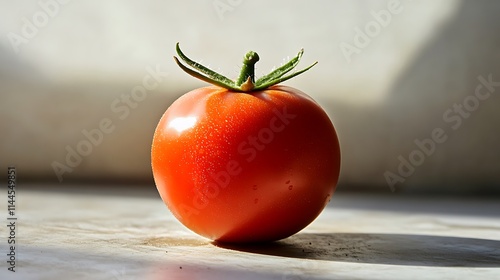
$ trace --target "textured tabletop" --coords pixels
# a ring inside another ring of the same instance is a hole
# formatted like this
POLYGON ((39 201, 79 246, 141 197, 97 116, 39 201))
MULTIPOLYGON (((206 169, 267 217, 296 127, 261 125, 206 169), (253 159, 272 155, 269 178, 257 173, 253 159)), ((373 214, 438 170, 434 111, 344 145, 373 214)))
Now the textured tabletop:
MULTIPOLYGON (((218 246, 186 229, 169 212, 152 186, 100 188, 96 186, 22 186, 18 186, 16 212, 16 255, 15 272, 8 271, 8 227, 1 226, 1 247, 2 263, 0 279, 404 279, 500 279, 500 198, 471 198, 433 197, 386 194, 362 194, 336 193, 324 212, 304 230, 292 237, 272 244, 257 246, 218 246)), ((9 225, 6 210, 3 215, 5 224, 9 225)))

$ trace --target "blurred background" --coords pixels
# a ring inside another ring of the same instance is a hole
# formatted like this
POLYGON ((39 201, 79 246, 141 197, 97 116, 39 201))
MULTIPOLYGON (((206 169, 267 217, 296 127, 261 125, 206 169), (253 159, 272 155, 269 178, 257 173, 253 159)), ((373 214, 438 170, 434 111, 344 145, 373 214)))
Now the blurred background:
POLYGON ((118 184, 153 184, 150 162, 150 146, 155 127, 163 113, 173 101, 184 93, 206 84, 185 74, 174 64, 175 43, 179 41, 187 55, 230 77, 237 77, 243 54, 250 50, 258 52, 262 60, 257 64, 257 75, 267 73, 303 48, 305 52, 300 69, 317 60, 319 64, 308 72, 284 83, 302 90, 317 100, 330 116, 339 134, 343 154, 341 177, 338 190, 362 190, 403 193, 500 194, 500 110, 500 16, 500 1, 427 0, 327 1, 202 0, 190 1, 99 1, 37 0, 33 1, 2 1, 0 5, 0 164, 4 171, 10 165, 16 165, 19 181, 64 184, 87 182, 118 184))

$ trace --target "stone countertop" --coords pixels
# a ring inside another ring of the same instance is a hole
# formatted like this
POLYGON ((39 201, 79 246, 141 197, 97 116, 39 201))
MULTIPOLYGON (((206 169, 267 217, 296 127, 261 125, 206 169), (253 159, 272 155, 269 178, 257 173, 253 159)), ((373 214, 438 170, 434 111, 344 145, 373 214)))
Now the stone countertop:
MULTIPOLYGON (((16 272, 8 272, 8 227, 1 226, 1 262, 0 279, 295 279, 500 279, 500 198, 467 198, 415 196, 388 194, 364 194, 336 193, 326 210, 308 227, 292 237, 269 245, 220 247, 186 229, 171 215, 152 186, 134 188, 83 186, 21 186, 17 188, 16 204, 16 272)), ((4 205, 3 223, 8 224, 6 207, 4 205)))

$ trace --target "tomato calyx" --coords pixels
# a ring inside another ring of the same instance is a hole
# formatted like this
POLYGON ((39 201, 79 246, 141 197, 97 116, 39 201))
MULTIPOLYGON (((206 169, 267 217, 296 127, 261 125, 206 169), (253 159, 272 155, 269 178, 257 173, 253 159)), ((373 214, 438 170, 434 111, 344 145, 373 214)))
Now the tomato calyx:
POLYGON ((262 90, 292 78, 308 70, 318 63, 316 62, 304 69, 285 76, 289 72, 297 66, 303 54, 304 50, 302 48, 297 55, 288 62, 266 75, 256 80, 255 77, 255 65, 260 59, 257 53, 252 51, 249 52, 244 56, 243 63, 239 77, 236 81, 230 79, 190 59, 182 52, 178 42, 176 45, 176 51, 182 61, 194 69, 191 69, 180 62, 178 58, 174 56, 174 60, 181 69, 190 75, 211 84, 237 92, 249 92, 262 90))

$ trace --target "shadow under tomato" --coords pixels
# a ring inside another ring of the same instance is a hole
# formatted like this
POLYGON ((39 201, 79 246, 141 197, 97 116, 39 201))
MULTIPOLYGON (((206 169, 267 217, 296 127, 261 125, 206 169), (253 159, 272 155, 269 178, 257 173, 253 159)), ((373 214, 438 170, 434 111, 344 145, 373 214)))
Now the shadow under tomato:
POLYGON ((320 233, 316 234, 306 233, 301 233, 280 241, 262 244, 250 244, 240 245, 236 244, 214 243, 218 247, 244 252, 276 256, 294 258, 347 262, 401 265, 445 267, 500 267, 500 241, 483 239, 425 235, 399 234, 357 233, 320 233))

